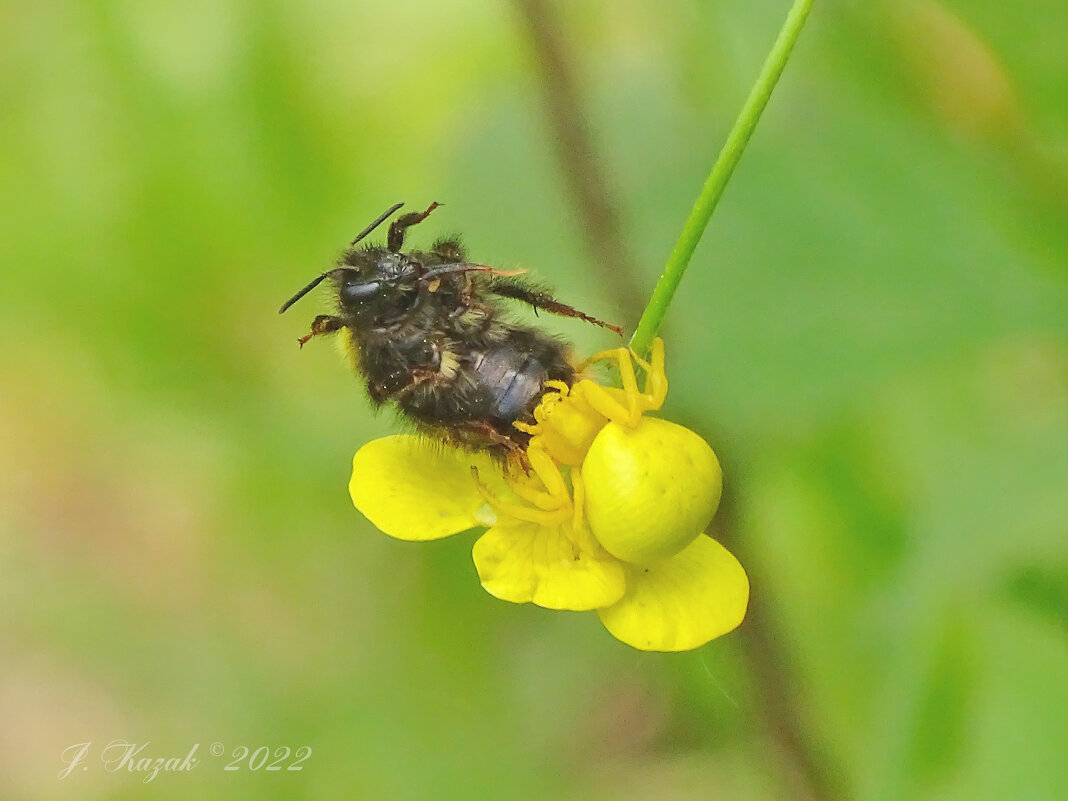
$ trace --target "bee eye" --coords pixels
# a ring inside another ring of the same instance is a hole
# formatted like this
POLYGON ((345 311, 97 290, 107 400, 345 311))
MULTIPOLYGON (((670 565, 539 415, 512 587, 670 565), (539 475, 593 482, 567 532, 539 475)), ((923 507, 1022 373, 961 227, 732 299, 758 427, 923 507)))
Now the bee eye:
POLYGON ((349 283, 344 285, 339 292, 342 300, 348 302, 360 302, 369 298, 379 293, 381 286, 380 282, 376 281, 371 281, 362 283, 349 283))

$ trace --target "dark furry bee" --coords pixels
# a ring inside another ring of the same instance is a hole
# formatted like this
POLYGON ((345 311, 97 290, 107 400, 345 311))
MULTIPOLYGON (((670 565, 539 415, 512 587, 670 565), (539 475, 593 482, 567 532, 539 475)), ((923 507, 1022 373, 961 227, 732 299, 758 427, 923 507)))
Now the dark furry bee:
POLYGON ((301 345, 315 336, 339 332, 344 336, 356 370, 365 378, 369 396, 375 407, 391 403, 423 432, 468 449, 489 451, 501 456, 521 452, 529 437, 512 426, 515 421, 533 422, 532 413, 544 394, 547 380, 572 384, 576 375, 565 344, 540 330, 505 319, 500 298, 509 298, 553 314, 576 317, 622 334, 621 330, 555 300, 548 292, 517 277, 516 273, 469 262, 461 244, 454 239, 440 239, 428 250, 402 250, 406 229, 424 220, 439 204, 434 203, 425 212, 405 213, 390 223, 385 246, 357 244, 404 204, 395 204, 357 236, 332 269, 318 276, 281 307, 280 314, 326 279, 334 284, 337 314, 316 316, 309 334, 299 340, 301 345))

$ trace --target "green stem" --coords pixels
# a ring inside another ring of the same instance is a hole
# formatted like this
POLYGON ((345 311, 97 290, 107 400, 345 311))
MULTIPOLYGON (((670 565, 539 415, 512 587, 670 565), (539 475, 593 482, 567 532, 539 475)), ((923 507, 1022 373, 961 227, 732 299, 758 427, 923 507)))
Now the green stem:
POLYGON ((647 352, 662 323, 675 292, 709 221, 779 79, 811 8, 814 0, 795 0, 793 5, 753 87, 731 131, 687 220, 638 324, 629 346, 639 353, 647 352))

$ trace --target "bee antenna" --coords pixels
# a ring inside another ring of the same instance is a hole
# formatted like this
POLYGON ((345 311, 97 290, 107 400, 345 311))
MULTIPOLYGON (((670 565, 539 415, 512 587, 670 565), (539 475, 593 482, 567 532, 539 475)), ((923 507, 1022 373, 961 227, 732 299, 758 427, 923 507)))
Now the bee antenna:
POLYGON ((375 230, 383 222, 404 205, 402 202, 395 204, 388 209, 356 236, 350 244, 354 245, 375 230))
POLYGON ((300 290, 279 308, 279 315, 288 310, 292 305, 303 297, 320 284, 328 275, 328 273, 323 273, 300 290))
MULTIPOLYGON (((372 232, 383 222, 404 205, 403 203, 396 203, 384 212, 353 239, 350 245, 354 245, 372 232)), ((314 279, 283 304, 279 310, 279 314, 284 313, 295 303, 317 286, 327 277, 329 273, 324 273, 314 279)))

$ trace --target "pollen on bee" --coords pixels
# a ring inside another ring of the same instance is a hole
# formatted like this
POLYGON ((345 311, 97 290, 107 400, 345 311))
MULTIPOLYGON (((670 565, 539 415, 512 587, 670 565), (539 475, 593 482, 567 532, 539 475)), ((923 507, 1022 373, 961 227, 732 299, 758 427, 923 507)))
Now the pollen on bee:
POLYGON ((430 282, 427 286, 428 291, 432 293, 437 291, 441 284, 441 278, 436 278, 430 282))
POLYGON ((456 353, 448 350, 443 350, 440 355, 440 360, 439 371, 443 378, 452 380, 456 375, 460 366, 460 362, 456 353))
POLYGON ((338 348, 342 355, 350 360, 355 368, 359 370, 359 351, 353 333, 348 327, 344 327, 339 330, 339 335, 335 340, 338 348))

